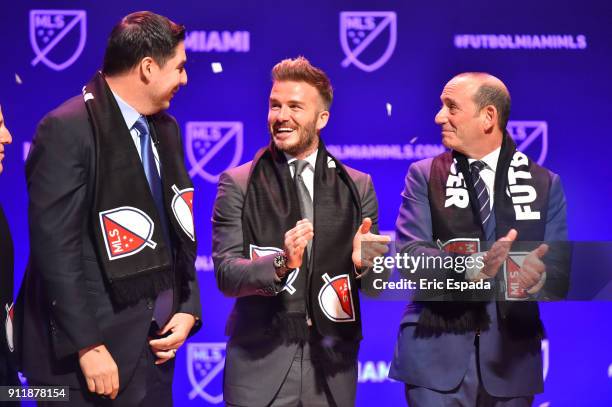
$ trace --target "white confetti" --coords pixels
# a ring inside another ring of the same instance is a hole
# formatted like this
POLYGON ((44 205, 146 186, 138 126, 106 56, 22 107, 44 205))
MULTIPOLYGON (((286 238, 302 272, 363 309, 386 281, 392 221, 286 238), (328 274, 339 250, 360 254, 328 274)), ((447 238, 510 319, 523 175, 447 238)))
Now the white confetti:
POLYGON ((23 82, 20 76, 16 73, 15 74, 15 80, 18 85, 21 85, 23 82))
POLYGON ((387 102, 386 104, 386 108, 388 116, 391 116, 392 112, 392 106, 391 104, 387 102))
POLYGON ((223 72, 223 68, 220 62, 212 62, 211 65, 213 73, 219 73, 223 72))
POLYGON ((410 140, 410 144, 413 144, 417 141, 418 137, 414 137, 410 140))

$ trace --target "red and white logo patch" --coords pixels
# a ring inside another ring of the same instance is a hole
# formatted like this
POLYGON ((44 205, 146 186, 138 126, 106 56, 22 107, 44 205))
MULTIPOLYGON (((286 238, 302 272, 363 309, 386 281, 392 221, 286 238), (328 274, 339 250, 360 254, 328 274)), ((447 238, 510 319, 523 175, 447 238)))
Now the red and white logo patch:
POLYGON ((7 342, 10 352, 14 352, 13 330, 14 308, 14 303, 9 304, 5 304, 6 318, 5 326, 6 338, 7 342))
POLYGON ((449 240, 444 243, 438 240, 437 244, 441 250, 450 253, 457 253, 462 254, 469 255, 480 252, 480 243, 479 239, 469 238, 457 238, 449 240))
POLYGON ((105 246, 110 260, 113 260, 133 255, 148 247, 155 250, 157 243, 151 240, 154 229, 154 224, 150 217, 138 208, 124 206, 99 213, 100 222, 105 242, 105 246))
POLYGON ((172 189, 175 195, 172 200, 171 205, 174 215, 182 229, 192 241, 195 241, 194 221, 193 214, 193 202, 194 188, 187 188, 179 190, 177 186, 173 184, 172 189))
POLYGON ((331 320, 335 322, 348 322, 355 321, 355 315, 351 289, 349 275, 345 274, 337 276, 332 279, 325 273, 322 277, 325 282, 318 295, 319 304, 325 315, 331 320))
MULTIPOLYGON (((250 259, 253 260, 272 254, 276 254, 282 252, 282 249, 275 247, 261 247, 251 244, 249 248, 250 259)), ((293 286, 299 274, 299 268, 296 268, 287 275, 286 281, 281 291, 287 291, 291 296, 298 290, 293 286)))

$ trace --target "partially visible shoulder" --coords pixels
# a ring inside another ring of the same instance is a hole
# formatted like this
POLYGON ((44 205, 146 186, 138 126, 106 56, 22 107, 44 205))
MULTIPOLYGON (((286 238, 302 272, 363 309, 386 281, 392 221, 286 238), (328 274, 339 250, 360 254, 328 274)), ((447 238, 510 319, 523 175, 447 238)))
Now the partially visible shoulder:
POLYGON ((233 168, 227 170, 221 174, 219 182, 232 182, 239 186, 244 193, 246 192, 246 188, 251 168, 252 160, 243 164, 233 168))
POLYGON ((409 167, 407 177, 413 176, 422 176, 425 180, 429 180, 432 164, 435 157, 430 157, 412 163, 409 167))
POLYGON ((77 95, 67 100, 59 106, 47 113, 41 121, 41 124, 50 121, 57 122, 61 124, 74 125, 78 126, 80 124, 85 125, 89 125, 89 119, 84 101, 82 95, 77 95))

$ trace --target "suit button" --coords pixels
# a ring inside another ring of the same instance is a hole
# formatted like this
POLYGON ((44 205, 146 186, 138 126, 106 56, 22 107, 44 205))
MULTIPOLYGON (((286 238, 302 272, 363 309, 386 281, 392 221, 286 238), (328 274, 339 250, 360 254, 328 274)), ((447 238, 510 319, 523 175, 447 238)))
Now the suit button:
POLYGON ((147 303, 147 307, 149 310, 153 309, 153 302, 151 300, 147 300, 146 305, 147 303))
POLYGON ((52 306, 56 306, 57 302, 56 300, 53 300, 51 303, 52 306))

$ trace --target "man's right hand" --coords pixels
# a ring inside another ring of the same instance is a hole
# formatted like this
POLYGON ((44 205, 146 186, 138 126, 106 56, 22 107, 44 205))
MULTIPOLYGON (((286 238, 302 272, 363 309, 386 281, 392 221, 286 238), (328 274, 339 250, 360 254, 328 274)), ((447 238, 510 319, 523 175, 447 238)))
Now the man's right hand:
POLYGON ((510 251, 513 241, 518 237, 518 232, 514 229, 510 229, 506 236, 502 237, 494 243, 490 249, 486 253, 484 257, 484 266, 481 272, 488 278, 494 278, 499 270, 501 266, 506 259, 510 251))
POLYGON ((89 392, 94 392, 101 396, 107 396, 111 399, 115 399, 119 391, 119 375, 117 365, 105 346, 102 344, 85 348, 79 351, 79 363, 87 384, 89 392))
POLYGON ((285 254, 287 257, 287 267, 291 269, 301 267, 304 251, 308 244, 308 242, 312 240, 314 236, 314 229, 312 223, 307 219, 302 219, 296 223, 296 226, 285 233, 284 248, 285 254))

